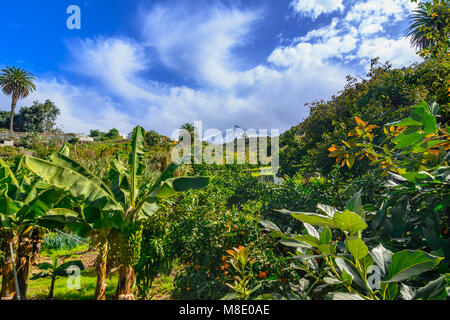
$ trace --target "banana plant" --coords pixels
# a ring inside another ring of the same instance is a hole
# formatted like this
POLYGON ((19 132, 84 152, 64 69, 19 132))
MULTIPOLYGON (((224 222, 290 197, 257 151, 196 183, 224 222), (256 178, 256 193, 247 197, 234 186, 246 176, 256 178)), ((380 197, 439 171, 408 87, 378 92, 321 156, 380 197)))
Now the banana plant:
MULTIPOLYGON (((308 265, 317 264, 315 259, 323 259, 328 269, 328 275, 317 279, 317 282, 322 282, 327 285, 342 289, 328 294, 327 298, 335 300, 392 300, 398 297, 414 297, 418 299, 425 296, 424 292, 429 292, 436 289, 435 296, 447 298, 445 277, 441 276, 434 284, 430 282, 426 287, 418 290, 419 295, 411 293, 412 289, 402 282, 413 279, 425 272, 433 270, 444 258, 436 256, 420 250, 404 250, 393 253, 381 244, 370 250, 362 236, 363 232, 368 226, 365 221, 365 212, 361 203, 360 191, 347 204, 346 209, 342 212, 330 206, 319 204, 318 208, 322 213, 293 212, 285 210, 279 210, 284 214, 290 215, 304 224, 308 234, 286 236, 278 229, 272 228, 272 236, 283 238, 280 243, 296 248, 297 255, 292 258, 308 265), (332 229, 336 229, 335 233, 343 234, 345 239, 341 242, 333 238, 332 229), (398 284, 402 285, 401 291, 398 284)), ((318 269, 317 265, 312 267, 318 269)))
POLYGON ((54 295, 54 290, 55 284, 57 277, 68 277, 68 270, 72 266, 76 266, 80 271, 84 270, 84 266, 81 260, 74 260, 66 262, 59 264, 57 256, 53 256, 52 264, 46 262, 38 264, 37 267, 41 272, 34 274, 32 280, 36 280, 37 279, 51 277, 51 283, 49 289, 49 293, 46 299, 53 299, 54 295))
POLYGON ((116 299, 134 299, 131 290, 134 280, 134 267, 140 254, 140 246, 142 239, 142 222, 157 212, 159 200, 174 196, 180 192, 204 188, 209 182, 209 177, 182 177, 174 178, 174 171, 184 162, 184 158, 180 158, 171 163, 155 182, 139 181, 145 168, 144 161, 144 143, 145 131, 138 125, 133 131, 131 146, 127 165, 117 158, 110 161, 107 184, 76 161, 61 153, 54 153, 48 161, 29 156, 25 158, 25 164, 29 169, 48 183, 58 188, 69 191, 73 196, 79 199, 84 203, 78 221, 68 221, 68 214, 43 218, 48 221, 64 223, 75 232, 80 235, 90 234, 95 236, 99 253, 97 264, 97 278, 96 299, 105 299, 107 264, 115 263, 118 267, 119 276, 116 294, 116 299))
POLYGON ((2 287, 0 295, 3 299, 13 299, 16 295, 15 285, 12 270, 12 259, 9 247, 11 243, 13 247, 13 251, 17 252, 15 259, 20 293, 21 297, 25 298, 26 294, 30 264, 30 259, 32 255, 32 233, 35 228, 39 227, 39 218, 47 214, 57 205, 61 205, 68 194, 62 190, 58 190, 36 177, 31 176, 27 170, 23 166, 23 158, 19 158, 16 162, 13 167, 8 166, 4 161, 0 159, 0 232, 2 241, 2 251, 6 253, 3 268, 3 272, 2 287))

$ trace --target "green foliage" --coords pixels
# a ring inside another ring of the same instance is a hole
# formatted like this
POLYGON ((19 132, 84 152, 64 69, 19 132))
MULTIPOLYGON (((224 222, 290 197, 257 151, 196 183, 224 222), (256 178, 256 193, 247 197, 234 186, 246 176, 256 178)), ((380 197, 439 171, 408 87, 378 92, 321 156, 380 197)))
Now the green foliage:
POLYGON ((58 233, 54 234, 50 234, 45 236, 42 244, 42 250, 62 250, 60 249, 69 250, 80 246, 83 242, 87 242, 87 240, 83 238, 76 235, 70 235, 70 237, 63 234, 58 233))
MULTIPOLYGON (((364 238, 362 231, 367 229, 367 225, 362 217, 375 214, 367 212, 360 206, 358 212, 351 212, 347 209, 342 213, 330 207, 321 205, 320 209, 332 214, 328 218, 317 214, 318 219, 312 219, 314 214, 307 214, 291 213, 292 217, 303 222, 309 236, 287 235, 279 232, 272 235, 283 238, 283 244, 295 247, 294 259, 299 261, 298 268, 305 270, 305 277, 314 279, 314 284, 307 290, 300 290, 296 292, 299 298, 306 298, 311 294, 321 294, 325 293, 322 286, 315 286, 321 282, 332 287, 332 291, 327 293, 327 297, 334 300, 349 299, 392 300, 399 296, 398 282, 410 282, 424 273, 433 270, 444 259, 419 250, 404 250, 394 253, 380 245, 370 250, 370 241, 364 238), (345 237, 345 241, 341 242, 339 237, 333 241, 328 227, 341 230, 345 237), (380 270, 379 274, 375 273, 375 281, 370 273, 374 265, 380 270), (319 259, 325 262, 320 263, 312 259, 319 259), (325 228, 323 219, 327 220, 325 228), (330 276, 324 277, 325 273, 330 276)), ((431 287, 425 291, 430 291, 437 287, 437 296, 446 298, 446 290, 440 279, 439 285, 432 281, 424 287, 431 287)), ((356 199, 360 202, 360 194, 357 195, 348 202, 347 207, 353 207, 356 199)), ((422 282, 427 280, 422 277, 422 282)))
POLYGON ((45 103, 39 103, 38 101, 34 101, 32 107, 21 107, 19 114, 15 118, 15 122, 14 124, 16 131, 27 132, 36 132, 43 133, 41 132, 52 133, 55 129, 55 122, 58 115, 60 115, 60 111, 51 100, 46 100, 45 103))
MULTIPOLYGON (((408 30, 408 35, 412 44, 413 45, 420 50, 420 55, 426 57, 434 57, 441 53, 446 53, 450 43, 450 6, 447 0, 433 0, 435 1, 419 2, 418 7, 411 17, 411 24, 408 30)), ((418 2, 417 0, 413 0, 414 2, 418 2)))
POLYGON ((94 138, 95 141, 101 141, 116 140, 120 139, 120 134, 119 132, 115 127, 107 132, 103 132, 99 130, 91 130, 89 136, 94 138))
MULTIPOLYGON (((329 160, 327 150, 330 145, 339 143, 347 137, 347 133, 353 128, 354 118, 356 116, 378 127, 374 131, 375 136, 381 133, 381 127, 385 124, 406 117, 410 112, 410 106, 417 104, 422 100, 429 101, 436 101, 441 104, 441 123, 447 123, 449 118, 448 89, 449 68, 448 54, 406 68, 398 69, 393 69, 389 63, 381 64, 374 58, 367 78, 359 81, 352 76, 347 77, 347 84, 342 92, 327 102, 323 101, 315 102, 310 105, 310 115, 300 124, 283 133, 280 140, 280 155, 281 175, 287 174, 292 176, 301 169, 305 177, 312 176, 317 171, 327 175, 332 169, 333 162, 329 160)), ((359 161, 354 170, 347 173, 356 178, 366 173, 370 168, 367 162, 359 161)), ((376 139, 375 143, 382 142, 376 139)))

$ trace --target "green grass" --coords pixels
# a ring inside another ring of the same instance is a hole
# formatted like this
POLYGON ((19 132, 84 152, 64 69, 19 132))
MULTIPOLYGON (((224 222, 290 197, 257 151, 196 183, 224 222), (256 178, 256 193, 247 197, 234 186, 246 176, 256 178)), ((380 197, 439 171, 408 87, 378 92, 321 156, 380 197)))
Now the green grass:
POLYGON ((64 257, 65 259, 70 258, 75 258, 79 256, 79 253, 88 251, 89 247, 88 245, 81 245, 71 249, 46 249, 42 250, 40 254, 41 256, 41 260, 46 257, 50 257, 55 255, 59 257, 64 257))
POLYGON ((162 276, 157 278, 152 286, 148 295, 149 299, 152 300, 166 300, 171 299, 172 293, 174 290, 174 282, 172 277, 168 276, 162 276))
MULTIPOLYGON (((95 271, 86 271, 81 273, 81 287, 79 290, 67 288, 67 278, 61 277, 56 279, 54 293, 54 299, 59 300, 92 300, 94 299, 96 284, 96 275, 95 271)), ((45 278, 34 280, 30 280, 27 295, 29 299, 46 299, 48 294, 51 281, 50 277, 45 278)), ((117 284, 117 277, 115 274, 111 279, 107 279, 106 299, 110 299, 115 292, 117 284)))

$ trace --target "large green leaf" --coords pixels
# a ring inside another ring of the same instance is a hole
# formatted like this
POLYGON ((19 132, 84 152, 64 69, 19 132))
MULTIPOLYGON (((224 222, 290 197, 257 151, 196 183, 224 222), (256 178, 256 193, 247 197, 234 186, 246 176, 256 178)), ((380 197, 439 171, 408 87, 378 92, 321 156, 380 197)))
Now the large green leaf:
POLYGON ((382 276, 386 277, 392 261, 392 257, 393 253, 389 250, 385 248, 381 244, 371 250, 370 254, 372 257, 375 263, 380 269, 382 276))
POLYGON ((175 191, 180 192, 184 192, 190 190, 198 190, 206 187, 209 183, 209 177, 179 177, 181 178, 176 178, 165 181, 171 183, 175 191))
POLYGON ((138 175, 142 169, 142 159, 144 155, 145 131, 142 127, 138 126, 134 128, 131 142, 132 150, 129 156, 130 183, 130 205, 136 208, 136 198, 138 191, 138 185, 137 187, 138 179, 138 175))
POLYGON ((386 282, 382 282, 381 285, 381 291, 383 292, 385 300, 394 300, 398 293, 398 284, 395 282, 388 283, 386 282))
POLYGON ((352 281, 357 285, 358 285, 360 289, 364 290, 367 288, 366 287, 358 272, 353 265, 352 265, 346 260, 338 257, 334 259, 336 263, 341 272, 344 271, 352 277, 352 281))
POLYGON ((65 167, 74 171, 99 185, 108 193, 112 196, 112 193, 109 188, 101 179, 96 176, 89 170, 76 161, 68 157, 61 153, 53 153, 50 157, 52 162, 60 166, 65 167))
POLYGON ((403 133, 394 138, 393 141, 396 145, 395 148, 398 149, 403 149, 409 147, 413 147, 421 143, 425 140, 426 135, 421 133, 416 132, 416 133, 407 134, 403 133))
POLYGON ((24 161, 27 168, 46 181, 55 187, 67 190, 75 197, 79 197, 93 206, 107 210, 122 210, 121 206, 117 203, 110 193, 105 190, 97 181, 96 179, 91 179, 78 172, 72 168, 65 167, 51 162, 33 157, 27 156, 24 161))
POLYGON ((174 178, 165 180, 162 185, 154 196, 154 197, 159 198, 167 198, 172 196, 179 192, 185 192, 189 190, 198 190, 203 188, 207 186, 209 182, 209 177, 181 177, 179 178, 174 178))
POLYGON ((350 252, 354 258, 355 260, 359 260, 365 257, 368 253, 368 249, 364 242, 359 238, 357 237, 348 237, 346 240, 347 247, 350 252))
POLYGON ((431 281, 425 286, 417 290, 414 299, 427 300, 445 300, 447 296, 447 283, 444 274, 436 280, 431 281))
POLYGON ((320 246, 320 242, 316 237, 309 235, 301 235, 291 238, 297 241, 303 242, 313 247, 317 248, 320 246))
POLYGON ((110 160, 108 176, 109 174, 109 180, 111 184, 111 191, 113 194, 116 201, 123 203, 124 207, 128 205, 127 201, 129 200, 130 190, 130 184, 129 180, 130 178, 127 169, 118 157, 117 159, 110 160))
POLYGON ((406 280, 413 278, 422 273, 433 269, 437 265, 438 265, 443 258, 434 256, 420 250, 412 251, 414 250, 403 250, 403 251, 392 254, 392 261, 391 266, 389 270, 388 282, 398 282, 406 280))
POLYGON ((281 213, 290 215, 296 219, 300 221, 308 223, 312 225, 319 226, 327 226, 329 227, 336 228, 336 227, 333 221, 330 217, 321 215, 314 213, 298 212, 294 212, 283 209, 284 210, 276 210, 276 211, 281 213))
POLYGON ((320 243, 323 244, 330 244, 332 239, 332 234, 331 230, 327 227, 325 227, 320 234, 320 243))
POLYGON ((59 276, 66 277, 69 275, 68 272, 67 272, 70 267, 73 266, 77 267, 80 271, 84 270, 84 266, 81 260, 74 260, 72 261, 66 262, 60 265, 54 270, 55 274, 59 276))
POLYGON ((31 220, 33 221, 37 218, 44 215, 65 197, 66 197, 66 193, 61 189, 57 189, 52 187, 39 193, 33 200, 25 204, 19 211, 17 215, 20 220, 31 220))
POLYGON ((331 293, 329 294, 332 300, 364 300, 360 295, 356 294, 340 292, 335 292, 337 293, 331 293))
POLYGON ((19 187, 19 183, 13 172, 9 166, 0 158, 0 184, 6 184, 11 185, 11 184, 17 187, 19 187))
POLYGON ((357 214, 346 209, 343 213, 336 213, 333 218, 334 224, 336 226, 340 229, 347 232, 352 235, 367 228, 367 225, 363 219, 357 214))
POLYGON ((328 215, 328 216, 333 217, 334 215, 337 211, 335 208, 327 205, 322 204, 318 204, 317 207, 319 209, 328 215))
POLYGON ((361 213, 360 212, 362 208, 361 191, 362 190, 360 190, 347 202, 346 207, 349 211, 357 213, 361 213))

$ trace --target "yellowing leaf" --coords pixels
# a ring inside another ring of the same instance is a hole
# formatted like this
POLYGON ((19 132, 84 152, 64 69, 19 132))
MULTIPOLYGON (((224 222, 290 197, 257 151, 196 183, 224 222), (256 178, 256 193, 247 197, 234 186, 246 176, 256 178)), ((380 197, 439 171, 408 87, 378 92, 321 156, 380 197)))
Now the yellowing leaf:
POLYGON ((355 116, 355 120, 358 126, 361 127, 365 127, 367 124, 359 118, 360 117, 355 116))

